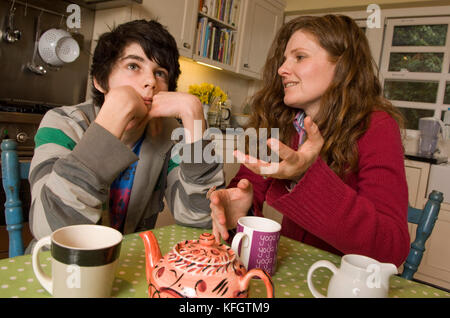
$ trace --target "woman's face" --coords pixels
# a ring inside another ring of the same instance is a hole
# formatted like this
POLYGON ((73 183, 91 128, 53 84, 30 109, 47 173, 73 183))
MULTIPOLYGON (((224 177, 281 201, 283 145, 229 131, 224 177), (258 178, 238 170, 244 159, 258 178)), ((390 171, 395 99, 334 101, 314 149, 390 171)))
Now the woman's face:
POLYGON ((307 115, 314 117, 318 112, 320 105, 320 99, 329 86, 334 76, 335 64, 331 62, 328 52, 320 46, 315 37, 310 33, 299 30, 292 34, 287 44, 284 54, 284 61, 278 70, 278 73, 281 77, 284 88, 284 103, 289 106, 296 108, 303 109, 307 115))

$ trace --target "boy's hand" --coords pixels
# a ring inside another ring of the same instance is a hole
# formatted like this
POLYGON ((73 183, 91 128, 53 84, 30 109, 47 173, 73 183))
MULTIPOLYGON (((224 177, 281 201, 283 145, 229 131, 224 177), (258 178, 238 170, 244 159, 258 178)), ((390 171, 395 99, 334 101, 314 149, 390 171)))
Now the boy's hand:
POLYGON ((152 107, 150 111, 150 118, 159 117, 171 117, 180 118, 183 123, 183 127, 189 132, 186 137, 186 142, 188 143, 196 141, 202 138, 205 128, 205 124, 202 106, 200 100, 195 96, 191 94, 180 92, 173 92, 161 91, 153 97, 152 107), (197 120, 197 131, 194 131, 194 124, 197 120))
POLYGON ((149 110, 141 96, 137 93, 135 89, 130 86, 120 86, 122 87, 111 88, 105 96, 105 100, 95 121, 97 123, 121 140, 125 138, 127 143, 132 139, 138 139, 141 135, 150 118, 148 114, 149 110))

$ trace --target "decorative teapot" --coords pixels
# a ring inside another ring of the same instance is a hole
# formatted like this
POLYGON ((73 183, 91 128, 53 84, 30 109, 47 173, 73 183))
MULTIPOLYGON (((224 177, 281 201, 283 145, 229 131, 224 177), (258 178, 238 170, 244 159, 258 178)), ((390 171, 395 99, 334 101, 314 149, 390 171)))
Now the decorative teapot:
POLYGON ((146 257, 146 272, 149 298, 180 298, 184 297, 195 298, 246 298, 248 294, 248 286, 252 277, 259 277, 265 284, 268 298, 273 298, 273 284, 269 275, 261 269, 253 269, 247 272, 244 266, 231 248, 223 244, 216 244, 214 235, 209 233, 203 233, 198 240, 188 240, 177 243, 169 253, 162 257, 158 242, 151 230, 139 234, 144 242, 146 257))

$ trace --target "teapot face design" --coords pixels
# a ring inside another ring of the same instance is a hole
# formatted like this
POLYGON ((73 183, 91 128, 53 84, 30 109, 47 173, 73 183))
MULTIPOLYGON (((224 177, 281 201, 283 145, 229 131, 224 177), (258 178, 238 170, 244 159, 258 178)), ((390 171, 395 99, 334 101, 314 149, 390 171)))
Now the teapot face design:
POLYGON ((273 297, 273 285, 269 275, 261 269, 252 269, 249 273, 231 248, 223 244, 216 244, 214 235, 207 233, 202 234, 198 240, 186 240, 175 245, 172 250, 162 258, 155 238, 150 230, 142 234, 147 255, 147 275, 149 298, 182 298, 186 297, 193 298, 243 298, 248 297, 248 287, 250 279, 254 276, 261 278, 266 285, 268 297, 273 297), (152 257, 156 256, 157 260, 149 258, 149 253, 153 253, 152 257))

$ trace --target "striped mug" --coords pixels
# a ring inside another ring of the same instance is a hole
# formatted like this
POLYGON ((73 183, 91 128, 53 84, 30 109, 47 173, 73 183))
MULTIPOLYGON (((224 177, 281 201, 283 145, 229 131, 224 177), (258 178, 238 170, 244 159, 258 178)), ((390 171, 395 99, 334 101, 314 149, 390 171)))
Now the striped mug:
POLYGON ((85 224, 64 227, 41 239, 36 244, 32 253, 32 264, 35 275, 42 286, 54 297, 73 298, 81 297, 86 298, 110 297, 122 241, 122 234, 118 231, 107 226, 85 224), (51 277, 42 270, 39 259, 39 252, 45 246, 50 246, 51 254, 51 277))

